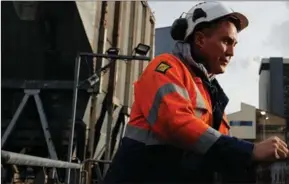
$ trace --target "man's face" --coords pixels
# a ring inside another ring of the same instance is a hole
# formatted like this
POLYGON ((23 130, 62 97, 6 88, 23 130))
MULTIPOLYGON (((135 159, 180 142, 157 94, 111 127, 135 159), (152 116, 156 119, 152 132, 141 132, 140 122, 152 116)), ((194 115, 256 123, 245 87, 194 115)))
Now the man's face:
POLYGON ((203 36, 202 38, 203 40, 199 43, 200 49, 200 53, 202 56, 206 61, 210 71, 210 73, 215 74, 220 74, 225 72, 225 69, 230 61, 232 56, 234 55, 234 48, 237 43, 237 30, 235 26, 232 22, 228 21, 223 21, 219 23, 219 25, 212 32, 210 35, 203 36))

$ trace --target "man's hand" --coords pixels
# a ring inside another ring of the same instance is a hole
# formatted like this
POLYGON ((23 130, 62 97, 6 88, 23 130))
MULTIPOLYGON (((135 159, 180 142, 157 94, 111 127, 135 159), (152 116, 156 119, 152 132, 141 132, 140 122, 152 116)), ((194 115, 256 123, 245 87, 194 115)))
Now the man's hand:
POLYGON ((284 159, 289 158, 289 151, 287 147, 287 144, 279 138, 277 137, 271 137, 259 143, 255 144, 254 150, 253 153, 253 159, 257 161, 273 161, 279 159, 284 159))

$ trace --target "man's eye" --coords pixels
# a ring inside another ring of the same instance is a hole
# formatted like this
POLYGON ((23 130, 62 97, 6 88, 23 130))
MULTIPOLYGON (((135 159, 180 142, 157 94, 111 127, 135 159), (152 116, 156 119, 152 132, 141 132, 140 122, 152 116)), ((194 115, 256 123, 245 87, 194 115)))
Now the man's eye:
POLYGON ((234 46, 238 43, 233 41, 233 40, 228 39, 224 39, 223 42, 224 44, 229 45, 230 45, 234 46))
POLYGON ((223 43, 227 45, 229 44, 229 41, 228 40, 224 40, 223 43))

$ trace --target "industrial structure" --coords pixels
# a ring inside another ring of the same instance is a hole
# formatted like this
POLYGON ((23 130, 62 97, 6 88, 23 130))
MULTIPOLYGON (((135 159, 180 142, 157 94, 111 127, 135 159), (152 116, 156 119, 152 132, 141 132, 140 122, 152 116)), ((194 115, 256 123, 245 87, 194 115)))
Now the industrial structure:
POLYGON ((78 183, 78 178, 82 178, 81 183, 92 183, 101 179, 98 170, 100 166, 106 168, 116 149, 130 111, 133 94, 132 84, 140 75, 148 63, 149 58, 154 57, 154 39, 155 19, 146 1, 108 2, 104 1, 82 2, 44 2, 36 1, 32 2, 2 1, 2 37, 2 77, 1 81, 2 103, 2 113, 1 122, 2 138, 1 143, 2 155, 6 163, 14 165, 2 165, 2 183, 20 183, 26 181, 28 176, 39 183, 45 183, 45 177, 68 183, 78 183), (79 165, 50 161, 57 167, 70 169, 45 170, 41 167, 33 167, 33 165, 44 166, 47 161, 40 158, 49 158, 54 160, 69 161, 85 164, 81 169, 85 175, 79 175, 79 172, 72 172, 70 168, 80 168, 79 165), (23 156, 22 154, 36 156, 36 157, 23 156), (18 159, 26 158, 25 162, 18 159), (22 165, 18 167, 14 163, 22 165), (75 69, 79 68, 79 72, 75 69))
POLYGON ((156 56, 161 54, 164 53, 171 53, 171 52, 173 49, 176 41, 173 40, 170 34, 170 32, 171 26, 169 26, 167 27, 156 28, 155 31, 155 54, 156 56))
MULTIPOLYGON (((130 113, 130 108, 133 101, 133 84, 148 64, 149 59, 164 52, 171 52, 174 42, 169 35, 170 27, 155 29, 155 19, 146 1, 98 1, 84 2, 64 1, 60 2, 32 1, 28 2, 20 1, 2 1, 2 36, 2 76, 1 81, 2 103, 1 132, 2 130, 1 151, 2 162, 1 169, 1 183, 50 183, 83 184, 100 183, 117 148, 130 113)), ((259 132, 252 133, 245 139, 258 138, 259 132)), ((238 130, 233 126, 239 123, 231 122, 233 135, 238 130)), ((282 118, 276 116, 279 122, 278 126, 283 126, 284 122, 282 118)), ((274 118, 274 116, 265 110, 265 117, 274 118)), ((255 121, 258 115, 260 110, 255 109, 255 121)), ((232 113, 231 118, 236 117, 232 113)))
MULTIPOLYGON (((229 121, 230 127, 230 135, 235 137, 249 141, 255 143, 257 143, 270 137, 275 136, 280 138, 285 141, 286 139, 286 119, 275 114, 270 113, 260 109, 255 108, 255 107, 245 103, 241 103, 241 110, 227 115, 229 121)), ((289 180, 289 163, 285 161, 282 161, 271 164, 261 164, 255 169, 256 175, 256 183, 266 183, 270 181, 273 184, 281 183, 283 184, 287 184, 289 180)))
POLYGON ((253 142, 259 142, 272 136, 277 136, 281 138, 281 139, 285 141, 286 129, 286 119, 282 117, 273 114, 257 108, 248 104, 241 103, 241 110, 227 115, 231 127, 230 130, 230 135, 253 142))
POLYGON ((259 79, 259 107, 264 110, 286 118, 287 122, 287 142, 289 142, 289 59, 283 58, 278 58, 266 58, 262 59, 259 71, 260 78, 259 79))

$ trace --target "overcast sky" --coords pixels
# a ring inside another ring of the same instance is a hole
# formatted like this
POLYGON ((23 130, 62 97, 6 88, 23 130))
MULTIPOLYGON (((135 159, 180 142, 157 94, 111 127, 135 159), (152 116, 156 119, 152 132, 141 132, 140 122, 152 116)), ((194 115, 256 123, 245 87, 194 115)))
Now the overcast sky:
MULTIPOLYGON (((288 35, 289 31, 289 2, 281 1, 277 2, 269 1, 257 2, 247 1, 240 1, 236 2, 228 1, 223 1, 236 11, 238 11, 246 15, 249 20, 249 27, 239 34, 239 42, 236 48, 235 55, 230 64, 225 74, 218 76, 220 82, 230 99, 229 105, 226 110, 229 113, 240 110, 240 103, 243 102, 258 107, 259 103, 258 94, 258 85, 259 77, 258 73, 261 58, 268 57, 289 57, 289 39, 288 35)), ((165 27, 171 25, 175 18, 178 18, 182 12, 186 12, 198 1, 149 1, 149 4, 153 11, 156 19, 156 27, 165 27)))

